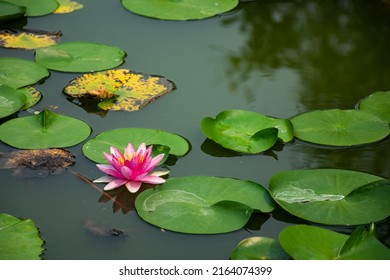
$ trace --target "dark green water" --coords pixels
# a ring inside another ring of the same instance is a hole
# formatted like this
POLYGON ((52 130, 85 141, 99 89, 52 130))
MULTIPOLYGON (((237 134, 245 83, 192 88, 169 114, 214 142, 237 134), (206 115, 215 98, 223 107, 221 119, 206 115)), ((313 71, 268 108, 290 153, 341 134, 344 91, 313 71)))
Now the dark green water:
MULTIPOLYGON (((288 118, 308 110, 338 108, 354 108, 360 99, 376 91, 390 89, 390 8, 379 1, 257 1, 242 3, 236 11, 222 16, 200 21, 178 22, 155 20, 134 15, 123 8, 119 1, 79 0, 85 7, 71 14, 29 18, 26 28, 63 32, 62 42, 77 41, 89 41, 121 47, 127 54, 126 62, 120 67, 144 73, 162 75, 176 83, 176 90, 137 112, 110 112, 104 117, 89 113, 67 100, 61 89, 78 74, 52 72, 50 78, 38 86, 45 98, 33 108, 39 110, 46 106, 57 106, 56 112, 82 119, 94 128, 91 137, 103 131, 125 127, 141 127, 161 129, 179 134, 188 139, 192 147, 191 152, 171 166, 170 177, 197 175, 223 176, 255 181, 266 187, 270 177, 279 171, 304 168, 332 167, 363 171, 390 178, 390 139, 372 145, 348 149, 326 149, 296 141, 279 147, 271 153, 248 156, 238 156, 227 152, 206 139, 200 130, 199 121, 206 116, 214 116, 225 109, 245 109, 280 118, 288 118)), ((9 170, 0 170, 0 212, 34 220, 45 242, 45 259, 227 259, 239 241, 250 236, 266 236, 275 238, 286 225, 300 221, 279 210, 271 217, 265 215, 252 218, 254 224, 264 222, 258 230, 244 230, 218 235, 189 235, 162 231, 138 218, 134 211, 125 214, 120 210, 114 213, 112 201, 99 202, 100 193, 70 172, 44 178, 23 179, 14 177, 9 170), (126 238, 105 238, 93 236, 82 227, 83 219, 90 219, 108 226, 128 230, 126 238)), ((84 157, 80 145, 68 149, 77 156, 77 163, 70 169, 92 179, 101 175, 94 163, 84 157)), ((0 49, 1 57, 18 57, 33 60, 33 51, 0 49)), ((389 222, 381 224, 382 238, 389 238, 389 222)), ((0 144, 0 152, 12 150, 8 145, 0 144)), ((27 111, 18 116, 30 115, 27 111)))

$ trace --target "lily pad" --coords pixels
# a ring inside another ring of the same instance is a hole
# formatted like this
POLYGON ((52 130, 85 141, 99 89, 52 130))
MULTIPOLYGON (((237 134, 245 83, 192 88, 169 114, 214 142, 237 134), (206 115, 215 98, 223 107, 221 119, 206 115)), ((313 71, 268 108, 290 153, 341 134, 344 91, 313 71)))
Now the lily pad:
POLYGON ((34 149, 53 148, 68 147, 78 144, 86 139, 91 134, 91 129, 89 125, 82 121, 68 116, 64 116, 44 109, 41 113, 31 116, 13 119, 3 123, 0 127, 0 140, 11 146, 21 149, 34 149))
POLYGON ((144 128, 121 128, 100 133, 94 138, 89 140, 83 145, 82 149, 85 156, 93 161, 100 163, 107 163, 103 155, 103 152, 109 152, 111 145, 122 151, 124 150, 128 143, 132 143, 136 148, 142 143, 149 145, 159 145, 166 146, 170 149, 169 153, 175 156, 183 156, 188 152, 190 147, 188 141, 184 138, 176 134, 167 131, 144 128))
POLYGON ((179 1, 163 0, 151 0, 147 1, 139 0, 121 0, 123 6, 128 10, 132 12, 143 16, 167 20, 192 20, 208 18, 232 10, 238 5, 239 1, 237 0, 183 0, 179 1))
POLYGON ((253 182, 227 178, 199 176, 191 176, 189 177, 178 177, 167 180, 163 185, 159 185, 156 189, 149 189, 142 192, 137 196, 135 205, 137 212, 142 219, 152 224, 169 230, 186 233, 201 234, 213 234, 233 231, 242 228, 248 221, 250 216, 254 210, 265 212, 271 212, 274 208, 274 204, 266 189, 260 185, 253 182))
POLYGON ((83 4, 81 4, 75 1, 69 0, 55 0, 59 3, 59 7, 52 13, 59 14, 70 13, 76 10, 82 9, 83 8, 83 4))
POLYGON ((24 105, 21 109, 21 110, 25 110, 35 105, 41 100, 42 96, 41 92, 35 88, 31 86, 27 86, 27 87, 20 88, 19 87, 18 92, 23 93, 26 97, 26 101, 24 105))
POLYGON ((26 9, 26 8, 21 6, 15 5, 11 3, 0 1, 0 21, 2 21, 11 20, 16 18, 23 17, 25 13, 26 9))
POLYGON ((213 119, 209 117, 205 117, 201 122, 201 128, 203 133, 210 139, 228 149, 244 153, 256 154, 270 149, 276 142, 278 138, 282 139, 285 143, 293 139, 293 129, 289 120, 279 119, 269 117, 253 112, 241 110, 228 110, 220 113, 213 119))
POLYGON ((29 49, 36 49, 42 47, 46 47, 52 45, 57 44, 59 40, 62 35, 61 32, 51 32, 36 30, 2 30, 0 33, 0 45, 6 48, 29 49))
POLYGON ((82 99, 82 103, 88 100, 101 101, 98 105, 101 109, 117 111, 117 110, 132 111, 139 110, 151 102, 175 89, 175 85, 169 80, 163 77, 154 75, 149 75, 135 72, 125 69, 117 69, 85 74, 71 81, 64 89, 64 93, 74 98, 82 99))
POLYGON ((366 112, 376 115, 385 121, 390 122, 390 91, 379 91, 374 93, 373 93, 364 99, 361 100, 359 104, 359 109, 366 112))
POLYGON ((0 213, 0 260, 29 260, 40 259, 40 256, 43 252, 43 240, 39 237, 39 233, 32 220, 28 219, 22 220, 7 214, 0 213))
POLYGON ((308 112, 296 116, 291 119, 294 129, 296 137, 304 141, 325 145, 334 146, 349 146, 360 145, 375 142, 381 140, 390 134, 389 124, 378 117, 369 113, 364 112, 360 110, 348 110, 332 109, 330 110, 320 110, 308 112))
POLYGON ((272 238, 256 236, 257 237, 250 237, 245 239, 240 242, 230 255, 230 259, 235 260, 285 260, 290 259, 290 256, 284 251, 279 242, 272 238))
POLYGON ((280 243, 285 251, 296 260, 380 260, 378 259, 386 260, 390 259, 390 249, 375 238, 375 233, 371 230, 367 230, 363 227, 358 227, 350 236, 319 227, 304 225, 293 225, 282 230, 279 236, 280 243))
POLYGON ((58 7, 58 4, 56 0, 2 0, 2 1, 11 3, 20 6, 26 7, 26 15, 32 17, 37 16, 41 16, 45 15, 50 14, 58 7))
POLYGON ((7 85, 16 88, 24 87, 25 86, 34 84, 42 80, 50 75, 49 71, 44 67, 32 61, 16 58, 6 57, 2 57, 0 60, 0 85, 7 85))
POLYGON ((0 118, 2 118, 10 115, 18 111, 23 107, 26 102, 27 99, 25 95, 17 90, 11 87, 4 85, 0 85, 0 118))
POLYGON ((362 172, 338 169, 313 169, 311 170, 293 170, 280 172, 272 176, 269 182, 269 190, 271 195, 280 206, 290 213, 296 216, 309 221, 325 224, 342 225, 354 225, 365 224, 386 219, 390 214, 390 205, 387 200, 390 196, 390 180, 385 180, 384 178, 362 172))
POLYGON ((101 44, 86 42, 68 42, 37 49, 35 53, 35 59, 37 63, 49 69, 65 72, 91 72, 109 69, 118 66, 123 63, 125 55, 126 55, 124 51, 116 47, 101 44))
POLYGON ((20 177, 44 177, 49 175, 60 174, 68 167, 75 163, 75 156, 70 152, 63 149, 38 149, 36 150, 16 150, 0 154, 0 169, 14 169, 13 175, 20 177))

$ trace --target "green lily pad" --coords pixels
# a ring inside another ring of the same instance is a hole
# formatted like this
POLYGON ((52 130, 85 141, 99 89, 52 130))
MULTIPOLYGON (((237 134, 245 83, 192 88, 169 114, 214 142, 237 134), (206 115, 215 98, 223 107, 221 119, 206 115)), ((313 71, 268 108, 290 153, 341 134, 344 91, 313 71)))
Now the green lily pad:
POLYGON ((143 16, 167 20, 194 20, 208 18, 232 10, 238 5, 239 1, 237 0, 183 0, 179 1, 163 0, 151 0, 147 1, 139 0, 121 0, 122 5, 128 10, 132 12, 143 16))
POLYGON ((27 99, 25 95, 17 90, 11 87, 4 85, 0 85, 0 118, 2 118, 10 115, 18 111, 23 107, 26 102, 27 99))
POLYGON ((152 224, 169 230, 186 233, 201 234, 210 234, 228 232, 240 229, 248 222, 250 216, 254 210, 265 212, 271 212, 274 208, 274 204, 266 189, 260 185, 253 182, 227 178, 199 176, 191 176, 189 177, 178 177, 167 180, 163 185, 159 185, 156 189, 149 189, 142 192, 138 195, 135 204, 137 212, 142 219, 152 224))
POLYGON ((59 4, 56 0, 2 0, 2 1, 11 3, 20 6, 26 7, 26 15, 32 17, 37 16, 41 16, 45 15, 50 14, 55 10, 56 10, 59 4))
POLYGON ((0 60, 0 85, 7 85, 16 88, 24 87, 25 86, 34 84, 42 80, 50 75, 49 71, 44 67, 32 61, 27 60, 23 59, 6 57, 2 57, 0 60))
POLYGON ((120 111, 118 110, 129 111, 133 111, 141 109, 148 104, 154 101, 158 98, 170 92, 176 88, 173 82, 161 76, 151 75, 136 72, 125 69, 116 69, 84 74, 72 80, 62 91, 73 98, 79 98, 82 104, 86 100, 94 101, 98 101, 97 105, 104 110, 120 111))
POLYGON ((269 190, 271 195, 280 206, 290 213, 296 216, 309 221, 325 224, 344 225, 358 225, 382 220, 386 218, 390 215, 390 206, 388 199, 390 196, 390 181, 380 177, 366 173, 354 171, 338 169, 313 169, 311 170, 298 170, 284 171, 273 175, 269 182, 269 190))
POLYGON ((304 113, 296 116, 291 119, 294 129, 296 137, 304 141, 325 145, 336 146, 349 146, 360 145, 375 142, 381 140, 390 134, 389 124, 378 117, 369 113, 364 112, 360 110, 348 110, 332 109, 330 110, 320 110, 304 113))
POLYGON ((287 227, 280 232, 279 239, 280 243, 285 251, 295 260, 380 260, 378 259, 386 260, 390 259, 390 249, 375 238, 375 233, 371 230, 367 230, 363 227, 358 227, 350 236, 319 227, 304 225, 296 225, 287 227))
POLYGON ((22 17, 25 15, 26 8, 21 6, 15 5, 11 3, 0 1, 0 21, 4 21, 13 19, 17 18, 22 17))
POLYGON ((124 150, 128 143, 132 143, 136 148, 142 143, 149 145, 159 145, 166 146, 170 149, 169 153, 175 156, 183 156, 188 152, 190 147, 188 141, 184 138, 176 134, 161 130, 142 128, 121 128, 100 133, 95 138, 91 139, 84 144, 82 148, 84 155, 91 160, 100 163, 107 163, 103 155, 103 152, 109 152, 111 145, 122 151, 124 150))
POLYGON ((0 260, 30 260, 39 259, 43 251, 43 240, 39 236, 38 230, 35 226, 33 221, 29 219, 22 220, 7 214, 0 213, 0 260))
POLYGON ((244 153, 256 154, 270 149, 276 142, 278 138, 286 142, 293 140, 294 135, 292 126, 289 120, 279 119, 269 117, 253 112, 241 110, 228 110, 220 113, 213 119, 209 117, 205 117, 201 122, 201 128, 203 133, 210 139, 228 149, 244 153))
POLYGON ((21 149, 32 149, 55 148, 68 147, 78 144, 86 139, 91 134, 91 129, 89 125, 82 121, 71 117, 61 115, 45 109, 40 113, 33 116, 12 119, 4 123, 0 127, 0 140, 11 146, 21 149))
POLYGON ((361 100, 359 104, 359 109, 366 112, 376 115, 385 121, 390 122, 390 91, 379 91, 374 93, 373 93, 364 99, 361 100))
POLYGON ((37 63, 49 69, 65 72, 93 72, 113 68, 122 64, 126 55, 124 51, 116 47, 106 45, 87 42, 68 42, 37 49, 35 53, 35 59, 37 63))
POLYGON ((285 260, 290 259, 290 256, 284 251, 279 242, 272 238, 256 236, 257 237, 250 237, 242 240, 232 252, 229 259, 236 260, 285 260))

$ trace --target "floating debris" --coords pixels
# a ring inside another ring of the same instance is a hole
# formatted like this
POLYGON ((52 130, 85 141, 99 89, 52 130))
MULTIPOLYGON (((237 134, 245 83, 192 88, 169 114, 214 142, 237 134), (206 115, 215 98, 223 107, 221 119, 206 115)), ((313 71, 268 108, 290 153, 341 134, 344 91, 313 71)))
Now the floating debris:
POLYGON ((49 175, 53 175, 62 173, 67 168, 75 163, 75 156, 67 150, 55 148, 56 149, 44 149, 22 150, 15 150, 4 153, 0 153, 0 169, 14 169, 13 175, 20 177, 45 177, 49 175))

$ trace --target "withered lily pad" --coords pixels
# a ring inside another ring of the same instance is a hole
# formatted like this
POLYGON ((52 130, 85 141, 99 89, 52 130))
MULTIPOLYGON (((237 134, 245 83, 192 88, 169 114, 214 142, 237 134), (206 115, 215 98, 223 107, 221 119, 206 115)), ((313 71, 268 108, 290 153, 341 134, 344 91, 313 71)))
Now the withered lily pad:
POLYGON ((21 109, 21 110, 25 110, 35 105, 41 100, 42 96, 41 92, 37 89, 31 86, 26 86, 28 87, 25 87, 18 89, 18 91, 23 93, 26 97, 26 102, 22 108, 21 109))
POLYGON ((53 174, 60 174, 68 167, 75 163, 75 156, 69 151, 62 149, 35 149, 33 150, 15 150, 0 154, 0 169, 14 169, 14 175, 22 177, 42 177, 53 174))
POLYGON ((53 13, 57 14, 70 13, 76 10, 82 9, 83 8, 83 4, 81 4, 75 1, 69 0, 57 0, 57 1, 59 4, 59 6, 53 13))
POLYGON ((26 49, 36 49, 42 47, 46 47, 52 45, 57 44, 62 34, 61 32, 52 32, 37 30, 0 30, 0 46, 7 48, 26 49))
POLYGON ((136 72, 126 69, 117 69, 85 74, 71 81, 64 89, 64 93, 74 98, 81 99, 84 103, 88 100, 97 101, 97 105, 104 110, 108 110, 117 111, 121 110, 126 111, 134 111, 142 108, 151 102, 175 89, 175 86, 173 82, 161 76, 151 75, 136 72))

